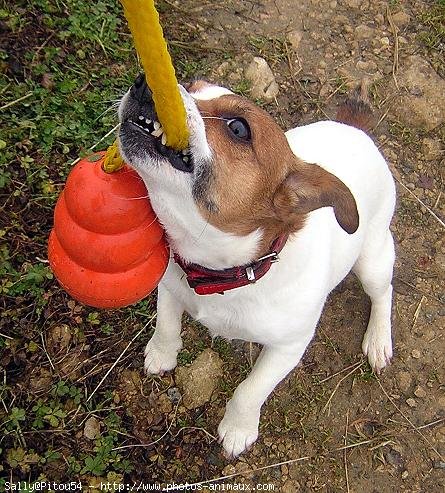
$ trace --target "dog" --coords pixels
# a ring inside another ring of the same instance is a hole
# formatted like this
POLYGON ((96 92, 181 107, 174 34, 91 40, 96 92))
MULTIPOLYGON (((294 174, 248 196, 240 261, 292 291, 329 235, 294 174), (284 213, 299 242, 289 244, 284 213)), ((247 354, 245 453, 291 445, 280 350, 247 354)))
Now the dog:
POLYGON ((250 447, 258 437, 260 409, 277 384, 297 366, 312 338, 328 294, 352 270, 359 279, 372 304, 369 323, 361 346, 375 372, 380 372, 392 358, 391 318, 394 242, 389 228, 395 205, 395 185, 386 162, 369 136, 360 129, 367 109, 361 101, 343 107, 343 122, 323 121, 295 128, 284 133, 270 115, 247 99, 224 88, 199 80, 179 88, 186 110, 190 135, 188 150, 178 152, 166 146, 162 128, 157 121, 151 94, 141 74, 121 101, 119 109, 119 146, 123 157, 140 175, 148 188, 151 204, 166 232, 173 255, 158 289, 156 329, 145 350, 145 371, 150 374, 160 374, 175 368, 181 347, 181 318, 184 310, 209 329, 211 335, 260 343, 263 348, 249 376, 236 388, 217 431, 226 455, 235 457, 250 447))

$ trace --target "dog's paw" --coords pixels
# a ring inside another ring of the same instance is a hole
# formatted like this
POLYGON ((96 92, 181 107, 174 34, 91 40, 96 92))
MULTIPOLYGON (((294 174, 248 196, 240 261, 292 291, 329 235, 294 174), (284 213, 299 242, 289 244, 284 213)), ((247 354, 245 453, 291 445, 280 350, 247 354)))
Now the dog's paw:
POLYGON ((175 368, 177 364, 177 355, 179 351, 176 346, 174 347, 160 347, 157 343, 150 339, 145 349, 145 358, 144 367, 147 374, 162 374, 175 368))
POLYGON ((248 449, 258 438, 258 421, 254 419, 252 424, 248 424, 243 420, 237 420, 224 416, 223 420, 220 423, 218 429, 219 440, 223 447, 225 455, 229 458, 234 458, 236 457, 248 449))
POLYGON ((375 373, 379 374, 381 370, 389 364, 393 354, 392 349, 391 333, 390 328, 372 327, 369 326, 364 336, 362 344, 362 349, 365 356, 367 356, 369 363, 375 373))

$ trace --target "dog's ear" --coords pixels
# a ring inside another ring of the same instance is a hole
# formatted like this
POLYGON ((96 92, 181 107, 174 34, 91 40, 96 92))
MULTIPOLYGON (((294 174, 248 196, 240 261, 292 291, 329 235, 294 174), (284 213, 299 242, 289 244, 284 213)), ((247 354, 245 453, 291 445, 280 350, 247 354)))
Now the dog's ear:
POLYGON ((288 174, 276 190, 273 200, 275 211, 280 220, 287 222, 292 221, 292 216, 299 216, 322 207, 332 206, 338 223, 347 233, 351 234, 355 232, 359 225, 359 218, 355 199, 347 186, 339 179, 319 166, 313 164, 299 163, 298 168, 288 174))

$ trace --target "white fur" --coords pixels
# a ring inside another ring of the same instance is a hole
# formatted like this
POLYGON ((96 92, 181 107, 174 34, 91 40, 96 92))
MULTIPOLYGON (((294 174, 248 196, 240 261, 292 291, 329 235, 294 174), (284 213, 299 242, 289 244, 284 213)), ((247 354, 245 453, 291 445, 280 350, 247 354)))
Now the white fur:
MULTIPOLYGON (((260 408, 272 390, 298 363, 312 338, 327 295, 352 269, 357 274, 372 302, 371 318, 363 341, 363 350, 375 370, 380 372, 392 356, 391 329, 391 285, 394 251, 389 225, 394 210, 395 196, 394 183, 385 161, 370 138, 360 130, 338 123, 326 121, 290 130, 286 135, 292 150, 302 160, 315 163, 339 177, 349 188, 356 199, 360 220, 359 229, 351 236, 340 228, 330 207, 311 212, 304 227, 289 239, 280 255, 280 261, 272 266, 268 274, 255 284, 229 291, 222 295, 199 296, 187 285, 183 271, 172 260, 159 287, 158 298, 158 316, 156 330, 146 349, 145 367, 148 373, 158 373, 175 368, 177 354, 182 346, 180 334, 182 312, 186 311, 208 328, 211 334, 257 342, 263 345, 263 349, 250 375, 236 389, 217 430, 227 455, 238 456, 257 439, 260 408)), ((242 238, 223 232, 206 223, 193 202, 187 176, 170 168, 164 172, 147 170, 141 164, 138 169, 148 186, 153 207, 171 239, 173 248, 187 260, 213 268, 221 268, 242 264, 250 260, 261 238, 261 230, 242 238)), ((204 89, 198 97, 215 97, 221 94, 216 90, 204 89)), ((191 103, 188 96, 184 96, 190 111, 191 103)))
POLYGON ((219 86, 211 85, 209 84, 200 90, 193 93, 193 98, 201 100, 210 100, 225 95, 229 95, 234 93, 226 88, 219 86))

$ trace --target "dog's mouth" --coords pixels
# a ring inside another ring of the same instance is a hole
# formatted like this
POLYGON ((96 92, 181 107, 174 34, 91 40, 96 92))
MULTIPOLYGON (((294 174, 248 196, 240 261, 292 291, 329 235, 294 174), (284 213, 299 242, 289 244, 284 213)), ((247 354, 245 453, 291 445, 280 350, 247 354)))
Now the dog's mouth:
POLYGON ((139 132, 147 139, 149 139, 150 147, 151 151, 155 151, 159 155, 167 159, 174 168, 184 172, 193 172, 193 156, 188 148, 181 151, 177 151, 171 148, 166 145, 166 135, 160 122, 155 119, 148 118, 143 115, 138 115, 138 118, 130 118, 126 121, 135 130, 139 132))
POLYGON ((119 113, 121 124, 119 135, 121 147, 130 164, 135 164, 142 159, 144 161, 147 157, 154 164, 161 164, 167 160, 172 167, 183 172, 190 173, 194 170, 194 159, 190 148, 181 151, 177 151, 167 145, 167 138, 163 128, 157 117, 151 92, 146 82, 145 75, 141 74, 136 78, 135 82, 121 102, 119 113))

